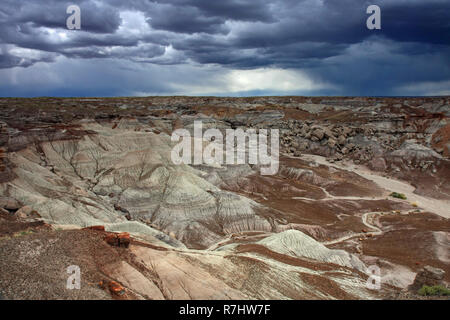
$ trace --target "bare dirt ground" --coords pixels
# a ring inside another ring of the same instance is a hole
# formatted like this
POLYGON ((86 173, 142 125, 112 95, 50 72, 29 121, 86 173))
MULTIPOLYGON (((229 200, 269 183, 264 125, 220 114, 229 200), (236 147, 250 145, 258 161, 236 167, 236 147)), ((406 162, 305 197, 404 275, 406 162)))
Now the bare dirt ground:
POLYGON ((449 135, 450 97, 410 98, 267 97, 253 98, 179 97, 143 97, 139 98, 76 98, 0 99, 0 296, 7 299, 409 299, 421 298, 415 292, 406 292, 417 274, 426 264, 444 270, 446 285, 450 280, 450 182, 449 135), (171 133, 178 128, 191 130, 196 119, 220 129, 280 129, 280 170, 273 176, 262 176, 257 165, 210 166, 206 165, 176 166, 170 161, 171 133), (364 267, 376 265, 381 268, 383 283, 380 291, 367 290, 364 267), (81 266, 82 289, 73 291, 66 288, 69 265, 81 266), (130 244, 123 247, 117 237, 122 232, 130 234, 130 244), (391 192, 403 193, 407 200, 390 197, 391 192), (84 227, 102 226, 94 231, 84 227))
POLYGON ((448 219, 450 218, 450 200, 437 199, 419 195, 415 193, 416 188, 407 182, 388 177, 385 177, 363 166, 350 163, 338 164, 329 164, 324 157, 313 155, 306 155, 301 158, 307 160, 314 161, 320 164, 329 166, 353 172, 364 178, 377 184, 377 186, 385 190, 384 195, 387 196, 393 191, 405 194, 409 202, 417 204, 423 210, 437 214, 448 219))

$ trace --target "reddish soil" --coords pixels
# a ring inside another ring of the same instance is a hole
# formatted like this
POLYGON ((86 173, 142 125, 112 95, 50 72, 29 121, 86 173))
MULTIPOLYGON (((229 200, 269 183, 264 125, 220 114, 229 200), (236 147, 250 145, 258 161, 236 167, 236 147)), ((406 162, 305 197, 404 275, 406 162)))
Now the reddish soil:
POLYGON ((432 233, 434 231, 450 232, 450 220, 428 213, 412 213, 408 216, 398 215, 388 215, 380 218, 384 230, 388 230, 382 235, 372 238, 366 239, 363 243, 362 251, 365 255, 382 257, 392 262, 410 267, 415 272, 427 265, 431 265, 442 269, 446 271, 445 281, 450 281, 450 266, 445 262, 438 258, 436 250, 436 241, 432 233))

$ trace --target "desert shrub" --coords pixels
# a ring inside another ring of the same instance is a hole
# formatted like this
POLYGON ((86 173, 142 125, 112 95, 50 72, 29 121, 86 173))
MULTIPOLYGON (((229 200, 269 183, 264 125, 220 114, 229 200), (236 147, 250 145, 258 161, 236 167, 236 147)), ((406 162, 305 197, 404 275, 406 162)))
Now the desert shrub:
POLYGON ((424 285, 419 291, 419 295, 426 296, 450 296, 450 290, 445 287, 441 285, 429 286, 424 285))
POLYGON ((392 197, 404 200, 408 199, 407 198, 404 194, 395 192, 393 192, 389 195, 392 197))

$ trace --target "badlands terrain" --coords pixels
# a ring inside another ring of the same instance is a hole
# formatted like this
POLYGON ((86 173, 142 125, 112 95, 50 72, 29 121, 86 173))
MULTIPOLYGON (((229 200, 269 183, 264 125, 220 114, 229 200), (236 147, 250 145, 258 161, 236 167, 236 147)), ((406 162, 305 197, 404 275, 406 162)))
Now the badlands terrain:
POLYGON ((0 297, 4 299, 415 299, 422 284, 449 284, 450 278, 450 97, 424 98, 380 98, 282 97, 237 98, 192 97, 154 97, 150 98, 0 98, 0 297), (194 120, 202 120, 204 128, 233 129, 280 129, 280 160, 278 174, 262 176, 257 165, 174 165, 171 160, 171 134, 176 129, 193 130, 194 120), (67 267, 80 266, 81 288, 67 289, 67 267), (370 267, 375 265, 381 269, 381 288, 377 290, 367 286, 370 267), (392 197, 394 191, 402 196, 392 197))

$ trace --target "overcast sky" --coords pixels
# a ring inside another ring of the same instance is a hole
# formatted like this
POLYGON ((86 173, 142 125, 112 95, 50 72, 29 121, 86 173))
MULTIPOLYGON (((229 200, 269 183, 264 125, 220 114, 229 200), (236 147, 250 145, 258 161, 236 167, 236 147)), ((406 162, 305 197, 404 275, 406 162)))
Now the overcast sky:
POLYGON ((450 95, 450 0, 222 0, 75 0, 68 2, 61 0, 0 0, 0 96, 123 96, 146 95, 218 95, 241 96, 264 95, 366 95, 387 96, 450 95), (68 30, 66 26, 67 6, 77 4, 81 10, 81 30, 68 30), (367 30, 367 6, 375 4, 381 8, 381 30, 367 30))

